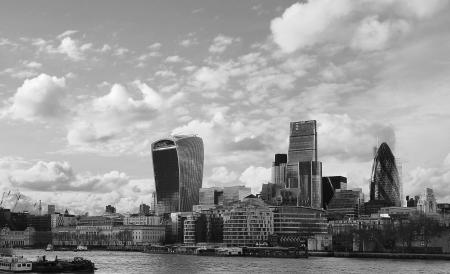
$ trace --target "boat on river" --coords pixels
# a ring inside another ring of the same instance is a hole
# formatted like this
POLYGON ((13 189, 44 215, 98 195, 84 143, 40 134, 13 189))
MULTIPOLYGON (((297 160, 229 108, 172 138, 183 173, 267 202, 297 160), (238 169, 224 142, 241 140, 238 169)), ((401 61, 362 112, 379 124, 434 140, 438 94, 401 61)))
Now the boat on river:
POLYGON ((11 273, 31 272, 32 268, 32 262, 20 256, 11 255, 13 256, 7 256, 1 255, 0 260, 0 271, 3 271, 11 273))
POLYGON ((56 257, 54 261, 46 260, 46 256, 38 256, 38 260, 32 263, 32 272, 43 273, 62 273, 66 272, 73 273, 79 272, 86 273, 94 273, 95 269, 95 264, 89 260, 85 259, 81 257, 76 257, 72 260, 63 259, 59 259, 56 257))

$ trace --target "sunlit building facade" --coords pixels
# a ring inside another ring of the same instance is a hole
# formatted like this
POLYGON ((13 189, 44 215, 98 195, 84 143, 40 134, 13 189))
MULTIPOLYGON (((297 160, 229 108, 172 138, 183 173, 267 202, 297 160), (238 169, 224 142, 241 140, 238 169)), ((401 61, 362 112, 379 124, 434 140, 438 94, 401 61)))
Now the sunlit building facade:
POLYGON ((152 151, 153 167, 155 179, 156 195, 156 212, 159 214, 175 212, 181 212, 192 211, 192 206, 199 203, 199 190, 202 185, 203 174, 204 152, 203 142, 201 138, 193 135, 176 135, 168 138, 159 140, 153 143, 151 147, 152 151))

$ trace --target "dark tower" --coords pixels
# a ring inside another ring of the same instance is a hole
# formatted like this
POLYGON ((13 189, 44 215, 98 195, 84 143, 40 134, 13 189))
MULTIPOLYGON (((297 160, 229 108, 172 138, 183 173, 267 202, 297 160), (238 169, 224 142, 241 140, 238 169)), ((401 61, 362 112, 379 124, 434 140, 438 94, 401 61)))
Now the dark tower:
POLYGON ((196 136, 190 136, 181 135, 155 141, 152 145, 152 153, 156 192, 156 210, 158 214, 164 213, 192 211, 192 206, 199 203, 199 190, 202 186, 204 152, 202 139, 196 136))
POLYGON ((400 183, 399 173, 396 165, 395 158, 390 148, 386 143, 382 143, 376 153, 374 160, 372 171, 370 189, 370 201, 382 201, 391 206, 401 206, 400 183))

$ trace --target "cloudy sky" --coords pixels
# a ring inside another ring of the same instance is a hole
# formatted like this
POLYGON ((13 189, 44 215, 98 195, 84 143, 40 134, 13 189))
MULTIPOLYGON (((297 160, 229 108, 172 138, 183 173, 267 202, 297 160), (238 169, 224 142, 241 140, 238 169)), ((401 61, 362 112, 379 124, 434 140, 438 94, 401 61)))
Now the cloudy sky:
MULTIPOLYGON (((289 121, 316 119, 319 125, 319 155, 324 167, 323 175, 343 175, 349 177, 349 187, 360 187, 368 194, 373 146, 386 140, 402 163, 405 194, 418 194, 426 187, 433 187, 440 202, 450 202, 450 85, 450 3, 445 0, 379 0, 375 1, 317 0, 301 3, 294 1, 161 1, 89 1, 2 1, 0 7, 0 191, 22 192, 25 198, 17 204, 17 210, 33 210, 35 201, 58 204, 57 209, 68 208, 72 211, 98 213, 108 204, 113 204, 122 212, 133 211, 142 202, 150 203, 154 187, 150 147, 151 141, 175 133, 194 133, 203 138, 205 146, 204 186, 245 184, 257 191, 262 183, 269 180, 273 154, 287 152, 289 121)), ((4 203, 13 203, 14 198, 11 194, 4 203)))

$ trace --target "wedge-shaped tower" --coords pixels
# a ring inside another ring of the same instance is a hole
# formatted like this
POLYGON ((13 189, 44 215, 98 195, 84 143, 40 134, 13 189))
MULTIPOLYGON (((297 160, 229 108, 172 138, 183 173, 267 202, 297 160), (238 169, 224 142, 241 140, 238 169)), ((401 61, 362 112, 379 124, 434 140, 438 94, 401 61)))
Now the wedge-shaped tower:
POLYGON ((153 166, 155 181, 157 203, 156 210, 158 214, 177 212, 183 212, 192 211, 192 206, 198 204, 199 200, 199 190, 202 186, 204 154, 203 142, 201 138, 196 136, 177 135, 154 142, 151 147, 152 151, 153 166))
POLYGON ((401 206, 400 181, 399 173, 396 165, 395 158, 390 148, 386 143, 382 143, 377 151, 375 156, 372 170, 370 190, 370 201, 384 201, 386 205, 395 206, 401 206))

